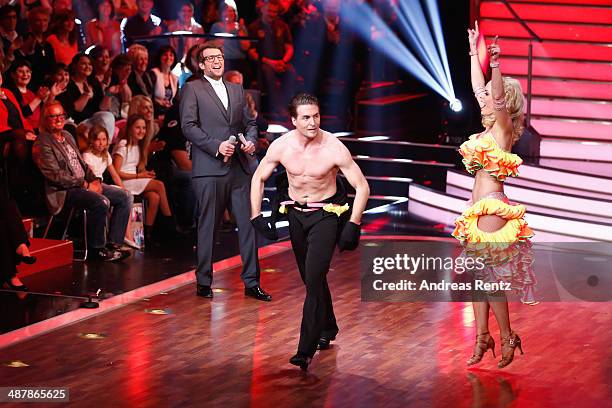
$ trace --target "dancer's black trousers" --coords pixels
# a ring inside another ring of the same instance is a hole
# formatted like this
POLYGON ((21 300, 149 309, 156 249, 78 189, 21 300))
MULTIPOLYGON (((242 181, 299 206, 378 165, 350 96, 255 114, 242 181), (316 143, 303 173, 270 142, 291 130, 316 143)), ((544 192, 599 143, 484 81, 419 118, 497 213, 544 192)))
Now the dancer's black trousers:
POLYGON ((339 216, 321 209, 310 212, 302 212, 289 206, 288 214, 290 238, 301 278, 306 287, 306 297, 304 302, 298 353, 311 357, 315 354, 320 336, 334 338, 338 332, 338 328, 333 309, 331 295, 326 278, 336 243, 336 238, 339 226, 339 216))

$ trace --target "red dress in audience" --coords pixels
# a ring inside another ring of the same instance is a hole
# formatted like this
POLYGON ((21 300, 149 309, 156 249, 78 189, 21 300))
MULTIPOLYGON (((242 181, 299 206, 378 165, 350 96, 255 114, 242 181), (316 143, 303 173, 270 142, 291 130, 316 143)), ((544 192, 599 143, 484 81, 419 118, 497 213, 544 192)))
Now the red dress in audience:
POLYGON ((54 51, 56 62, 65 64, 66 66, 70 65, 73 58, 78 52, 77 42, 70 44, 70 42, 64 42, 60 41, 56 35, 52 34, 47 38, 47 42, 51 45, 54 51))

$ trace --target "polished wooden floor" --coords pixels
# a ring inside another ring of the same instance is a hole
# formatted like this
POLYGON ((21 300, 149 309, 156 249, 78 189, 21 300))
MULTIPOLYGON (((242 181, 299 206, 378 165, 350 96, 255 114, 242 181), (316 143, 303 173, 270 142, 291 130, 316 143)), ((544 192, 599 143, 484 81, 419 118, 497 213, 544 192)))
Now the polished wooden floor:
POLYGON ((22 360, 31 366, 23 368, 0 367, 0 386, 58 386, 70 388, 71 406, 140 407, 386 407, 608 407, 612 398, 612 315, 609 303, 543 303, 536 306, 510 305, 513 326, 523 339, 525 355, 518 355, 510 366, 500 371, 490 353, 476 368, 467 369, 464 362, 471 353, 474 332, 471 308, 468 303, 377 303, 360 301, 359 252, 336 254, 329 276, 341 333, 331 349, 317 354, 307 374, 287 363, 296 350, 304 291, 290 251, 262 260, 262 285, 275 296, 271 304, 244 298, 238 269, 218 273, 214 286, 220 290, 212 301, 196 297, 191 285, 72 325, 0 351, 0 361, 22 360), (79 337, 79 333, 101 333, 107 337, 91 341, 79 337), (145 313, 145 309, 164 309, 170 314, 158 315, 145 313))

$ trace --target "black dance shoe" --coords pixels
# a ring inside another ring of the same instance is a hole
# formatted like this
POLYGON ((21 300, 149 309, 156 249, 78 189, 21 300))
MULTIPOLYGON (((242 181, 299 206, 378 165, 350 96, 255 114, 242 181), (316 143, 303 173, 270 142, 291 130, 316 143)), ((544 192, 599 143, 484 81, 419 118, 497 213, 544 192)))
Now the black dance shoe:
POLYGON ((290 358, 289 362, 293 365, 300 367, 303 371, 307 371, 308 366, 310 363, 312 359, 302 354, 298 353, 297 354, 290 358))
POLYGON ((326 350, 330 348, 331 347, 330 342, 331 344, 331 341, 335 340, 335 337, 330 338, 322 336, 319 340, 318 343, 318 350, 326 350))
POLYGON ((245 288, 245 295, 262 301, 271 301, 272 299, 271 295, 270 295, 266 292, 258 285, 250 288, 245 288))
POLYGON ((196 294, 201 297, 208 298, 213 298, 213 294, 212 290, 210 286, 201 285, 197 285, 197 289, 196 294))

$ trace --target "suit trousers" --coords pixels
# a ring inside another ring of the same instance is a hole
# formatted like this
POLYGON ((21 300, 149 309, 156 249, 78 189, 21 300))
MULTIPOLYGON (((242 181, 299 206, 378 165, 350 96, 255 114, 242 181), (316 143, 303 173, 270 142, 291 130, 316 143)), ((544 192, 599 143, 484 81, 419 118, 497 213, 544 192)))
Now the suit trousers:
POLYGON ((229 164, 230 168, 226 175, 193 177, 193 185, 197 199, 196 219, 197 223, 197 256, 196 279, 198 285, 211 286, 213 279, 213 267, 215 236, 222 219, 225 208, 229 209, 235 217, 238 227, 239 246, 242 263, 241 278, 247 288, 258 286, 260 281, 260 269, 258 260, 256 234, 250 222, 250 189, 251 175, 244 172, 235 156, 229 164))
POLYGON ((339 330, 336 321, 333 308, 331 295, 326 277, 329 269, 335 246, 339 222, 338 216, 321 209, 309 212, 303 212, 289 207, 288 214, 290 238, 301 278, 306 287, 306 297, 304 302, 298 353, 313 357, 316 351, 319 338, 323 336, 330 339, 335 337, 339 330))

